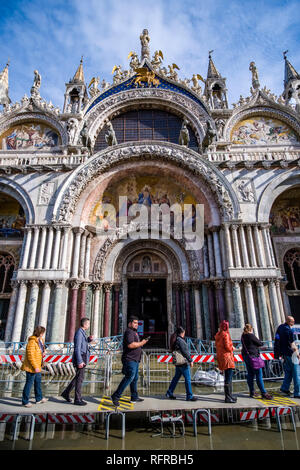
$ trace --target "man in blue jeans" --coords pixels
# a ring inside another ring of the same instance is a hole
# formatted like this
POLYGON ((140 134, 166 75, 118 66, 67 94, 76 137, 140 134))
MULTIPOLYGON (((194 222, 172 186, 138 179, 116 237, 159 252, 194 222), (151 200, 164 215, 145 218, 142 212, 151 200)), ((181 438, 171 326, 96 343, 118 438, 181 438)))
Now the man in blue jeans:
POLYGON ((124 376, 117 389, 112 396, 112 401, 115 406, 119 406, 119 400, 123 392, 128 385, 130 385, 131 397, 131 402, 134 403, 143 401, 144 400, 138 397, 137 387, 139 363, 141 358, 142 348, 149 340, 143 339, 141 342, 137 333, 138 325, 138 318, 133 316, 129 318, 128 327, 124 333, 123 342, 123 348, 122 361, 123 367, 122 372, 124 376))
POLYGON ((300 398, 299 381, 298 373, 299 365, 298 363, 300 358, 298 348, 294 341, 295 341, 294 335, 291 327, 295 324, 295 320, 292 316, 288 316, 285 323, 280 325, 276 331, 275 340, 279 340, 279 344, 280 356, 283 358, 284 378, 280 391, 287 395, 291 395, 289 389, 293 379, 294 387, 294 398, 300 398), (292 355, 296 351, 297 361, 292 360, 292 355))

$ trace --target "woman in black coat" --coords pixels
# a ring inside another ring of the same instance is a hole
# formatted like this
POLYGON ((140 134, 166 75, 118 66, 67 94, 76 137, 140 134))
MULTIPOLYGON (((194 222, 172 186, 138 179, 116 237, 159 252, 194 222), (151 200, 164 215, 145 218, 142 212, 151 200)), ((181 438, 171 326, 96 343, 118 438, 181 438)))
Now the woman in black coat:
POLYGON ((176 399, 173 393, 182 374, 185 380, 186 396, 186 401, 196 401, 197 399, 193 394, 191 384, 190 366, 193 367, 192 359, 189 353, 188 347, 186 341, 184 340, 185 332, 184 327, 178 327, 176 331, 172 336, 170 341, 171 351, 179 351, 186 360, 186 363, 182 365, 176 365, 176 369, 175 374, 171 382, 167 392, 166 397, 170 399, 176 399))
POLYGON ((266 399, 270 399, 274 398, 265 390, 262 372, 262 368, 258 369, 253 369, 250 361, 249 356, 259 357, 260 353, 259 348, 263 346, 263 343, 253 334, 253 330, 252 325, 248 323, 245 325, 241 339, 242 347, 242 354, 247 370, 247 381, 251 398, 255 398, 254 383, 254 378, 256 378, 256 382, 263 398, 266 399))

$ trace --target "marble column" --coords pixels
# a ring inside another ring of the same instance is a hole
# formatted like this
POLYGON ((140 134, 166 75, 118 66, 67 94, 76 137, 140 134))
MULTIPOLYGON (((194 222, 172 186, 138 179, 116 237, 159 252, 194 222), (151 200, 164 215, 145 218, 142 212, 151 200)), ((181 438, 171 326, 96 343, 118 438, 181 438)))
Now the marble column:
POLYGON ((53 238, 54 234, 53 231, 53 227, 49 227, 48 231, 48 235, 46 243, 46 254, 45 258, 44 269, 49 269, 50 267, 51 258, 52 252, 53 238))
POLYGON ((245 294, 247 309, 248 322, 252 325, 253 329, 255 331, 256 337, 258 334, 258 329, 256 315, 254 300, 253 295, 252 285, 250 280, 245 280, 244 282, 245 294))
POLYGON ((260 267, 264 267, 264 260, 262 247, 262 243, 258 229, 257 225, 255 225, 254 228, 254 236, 256 248, 257 257, 258 261, 258 266, 260 267))
POLYGON ((70 227, 63 227, 63 233, 62 246, 62 250, 59 267, 60 269, 65 270, 66 268, 67 255, 68 251, 69 241, 70 227))
POLYGON ((219 228, 214 227, 213 232, 213 240, 214 250, 215 268, 216 276, 218 277, 222 277, 222 272, 221 253, 220 247, 219 232, 219 228))
POLYGON ((56 232, 55 233, 54 247, 52 259, 51 266, 52 269, 56 269, 58 268, 59 254, 60 250, 61 234, 61 227, 57 226, 55 228, 56 232))
POLYGON ((203 312, 204 318, 205 336, 206 340, 210 340, 213 339, 212 334, 210 320, 209 304, 208 299, 208 290, 209 282, 203 282, 202 285, 202 298, 203 312))
POLYGON ((190 285, 188 284, 184 284, 183 286, 184 298, 185 304, 186 324, 186 332, 187 336, 191 336, 191 326, 190 307, 190 285))
POLYGON ((200 292, 199 283, 194 283, 194 289, 195 309, 196 331, 196 337, 199 339, 203 339, 203 334, 201 316, 201 303, 200 292))
POLYGON ((239 229, 239 233, 240 237, 242 254, 243 264, 244 267, 249 267, 249 261, 247 247, 244 230, 244 227, 241 225, 239 229))
POLYGON ((230 324, 235 323, 234 316, 233 298, 231 281, 230 280, 226 280, 225 283, 225 298, 227 313, 227 318, 230 324))
POLYGON ((279 303, 281 318, 283 324, 285 321, 285 315, 283 303, 281 289, 280 282, 281 281, 277 280, 275 282, 277 293, 278 301, 279 303))
POLYGON ((103 336, 106 337, 110 336, 109 332, 110 314, 110 295, 112 287, 112 283, 104 283, 103 288, 105 293, 104 306, 104 315, 103 332, 103 336))
POLYGON ((35 267, 35 263, 36 259, 38 242, 39 236, 39 227, 34 227, 34 234, 33 243, 30 254, 29 269, 34 269, 35 267))
POLYGON ((67 338, 68 336, 68 342, 73 342, 76 327, 77 311, 77 306, 78 292, 80 284, 75 281, 70 282, 71 288, 70 306, 69 319, 69 324, 68 333, 67 338))
POLYGON ((118 335, 119 325, 119 300, 120 284, 115 284, 114 287, 114 320, 113 335, 118 335))
POLYGON ((81 289, 80 306, 80 319, 84 317, 85 317, 86 309, 86 301, 88 285, 90 284, 86 283, 82 283, 81 285, 81 289))
POLYGON ((270 250, 269 241, 267 234, 267 229, 265 226, 261 226, 261 231, 264 248, 265 257, 266 261, 267 267, 271 267, 273 266, 272 261, 270 250))
POLYGON ((35 325, 37 306, 39 290, 39 283, 35 281, 32 281, 31 284, 30 296, 29 298, 28 307, 25 324, 24 329, 24 340, 27 341, 28 339, 33 333, 34 327, 35 325))
POLYGON ((12 331, 13 329, 14 315, 16 307, 18 295, 18 291, 19 287, 17 281, 11 281, 11 285, 13 290, 10 299, 9 308, 7 317, 5 333, 5 342, 7 342, 11 341, 12 331))
POLYGON ((257 265, 255 249, 253 239, 252 231, 252 227, 251 225, 247 225, 246 227, 247 235, 249 250, 251 267, 256 267, 257 265))
POLYGON ((100 283, 95 283, 97 284, 93 284, 93 312, 92 319, 91 334, 96 337, 99 337, 99 317, 100 313, 99 309, 100 305, 100 291, 102 287, 100 283))
POLYGON ((78 278, 79 266, 80 246, 81 242, 81 235, 84 231, 84 230, 80 228, 76 228, 75 230, 74 228, 75 238, 74 247, 73 260, 72 273, 71 277, 74 278, 78 278))
POLYGON ((271 310, 273 321, 274 333, 276 332, 277 328, 281 323, 281 314, 277 295, 277 291, 276 287, 275 282, 274 280, 270 280, 269 283, 269 294, 271 306, 271 310))
POLYGON ((21 338, 22 327, 24 314, 25 306, 27 291, 27 285, 26 281, 21 280, 23 281, 18 281, 19 283, 19 291, 14 320, 14 323, 12 335, 12 342, 20 342, 21 338))
POLYGON ((233 261, 232 246, 230 232, 229 227, 228 225, 224 225, 224 235, 225 241, 224 239, 226 251, 227 266, 228 268, 232 268, 234 265, 233 261))
POLYGON ((271 330, 270 325, 269 316, 266 299, 265 292, 264 284, 262 280, 257 280, 256 283, 257 287, 258 301, 260 317, 263 339, 265 341, 272 340, 271 330))
POLYGON ((233 297, 233 301, 235 317, 235 327, 240 328, 244 327, 244 322, 245 324, 244 317, 242 303, 240 288, 240 280, 232 280, 233 297))
POLYGON ((176 327, 179 327, 181 324, 181 317, 180 298, 180 285, 177 283, 173 284, 173 286, 175 290, 175 294, 176 310, 176 327))
POLYGON ((270 225, 268 225, 267 228, 266 232, 269 244, 270 252, 273 266, 277 266, 276 262, 275 257, 274 251, 270 234, 270 230, 269 229, 270 225))
POLYGON ((210 283, 209 282, 207 291, 208 293, 208 298, 209 312, 210 326, 211 334, 214 336, 216 333, 218 328, 216 324, 215 317, 215 305, 214 292, 214 288, 212 284, 210 283))
POLYGON ((86 249, 85 262, 85 268, 84 277, 85 279, 89 279, 90 258, 90 254, 91 246, 92 234, 87 237, 86 249))
POLYGON ((62 298, 64 285, 64 281, 59 280, 57 281, 53 281, 55 285, 54 298, 53 318, 50 338, 50 342, 62 342, 64 339, 64 325, 61 324, 62 298))
POLYGON ((26 228, 26 234, 25 245, 22 262, 22 269, 27 269, 28 265, 28 260, 31 243, 32 235, 32 228, 28 227, 30 228, 26 228))
POLYGON ((214 277, 216 275, 215 270, 214 253, 213 246, 212 237, 211 233, 208 232, 207 234, 208 250, 208 259, 209 265, 210 277, 214 277))
POLYGON ((45 226, 42 227, 41 240, 39 244, 39 249, 37 265, 37 269, 41 269, 43 268, 43 264, 45 252, 45 247, 47 231, 47 227, 45 226))
POLYGON ((232 233, 233 247, 235 263, 235 267, 241 267, 241 262, 239 244, 237 235, 237 231, 239 226, 237 225, 232 225, 231 227, 232 233))
POLYGON ((84 278, 85 270, 86 252, 87 233, 86 232, 82 234, 81 241, 80 251, 79 264, 79 278, 82 279, 84 278))
POLYGON ((218 322, 224 321, 226 317, 225 312, 224 288, 224 282, 223 280, 219 280, 214 282, 216 297, 216 308, 218 320, 218 322))
POLYGON ((41 304, 40 308, 39 325, 43 326, 46 328, 47 324, 49 307, 51 290, 51 283, 47 281, 43 281, 42 293, 41 304))

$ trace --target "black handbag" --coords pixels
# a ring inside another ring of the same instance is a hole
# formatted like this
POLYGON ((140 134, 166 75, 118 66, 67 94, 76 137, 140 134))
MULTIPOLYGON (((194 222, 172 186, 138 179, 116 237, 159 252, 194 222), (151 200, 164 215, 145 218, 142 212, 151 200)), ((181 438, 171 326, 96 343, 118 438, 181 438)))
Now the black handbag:
POLYGON ((188 361, 187 360, 182 354, 180 351, 176 350, 172 353, 173 360, 173 364, 177 366, 179 366, 187 364, 188 361))

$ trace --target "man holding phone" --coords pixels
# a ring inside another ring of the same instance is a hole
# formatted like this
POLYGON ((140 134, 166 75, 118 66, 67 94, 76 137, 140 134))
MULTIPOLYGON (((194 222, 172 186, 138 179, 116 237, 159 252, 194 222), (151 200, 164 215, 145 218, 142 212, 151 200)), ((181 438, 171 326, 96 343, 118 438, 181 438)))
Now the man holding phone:
POLYGON ((124 376, 117 389, 113 394, 111 398, 114 405, 119 407, 119 400, 123 392, 128 385, 130 385, 131 397, 131 402, 134 403, 143 401, 143 399, 138 397, 137 387, 139 363, 141 359, 142 351, 142 347, 149 341, 150 337, 141 341, 140 340, 137 332, 139 319, 137 317, 131 316, 128 321, 128 327, 124 333, 123 342, 123 348, 122 361, 123 367, 122 372, 124 376))

